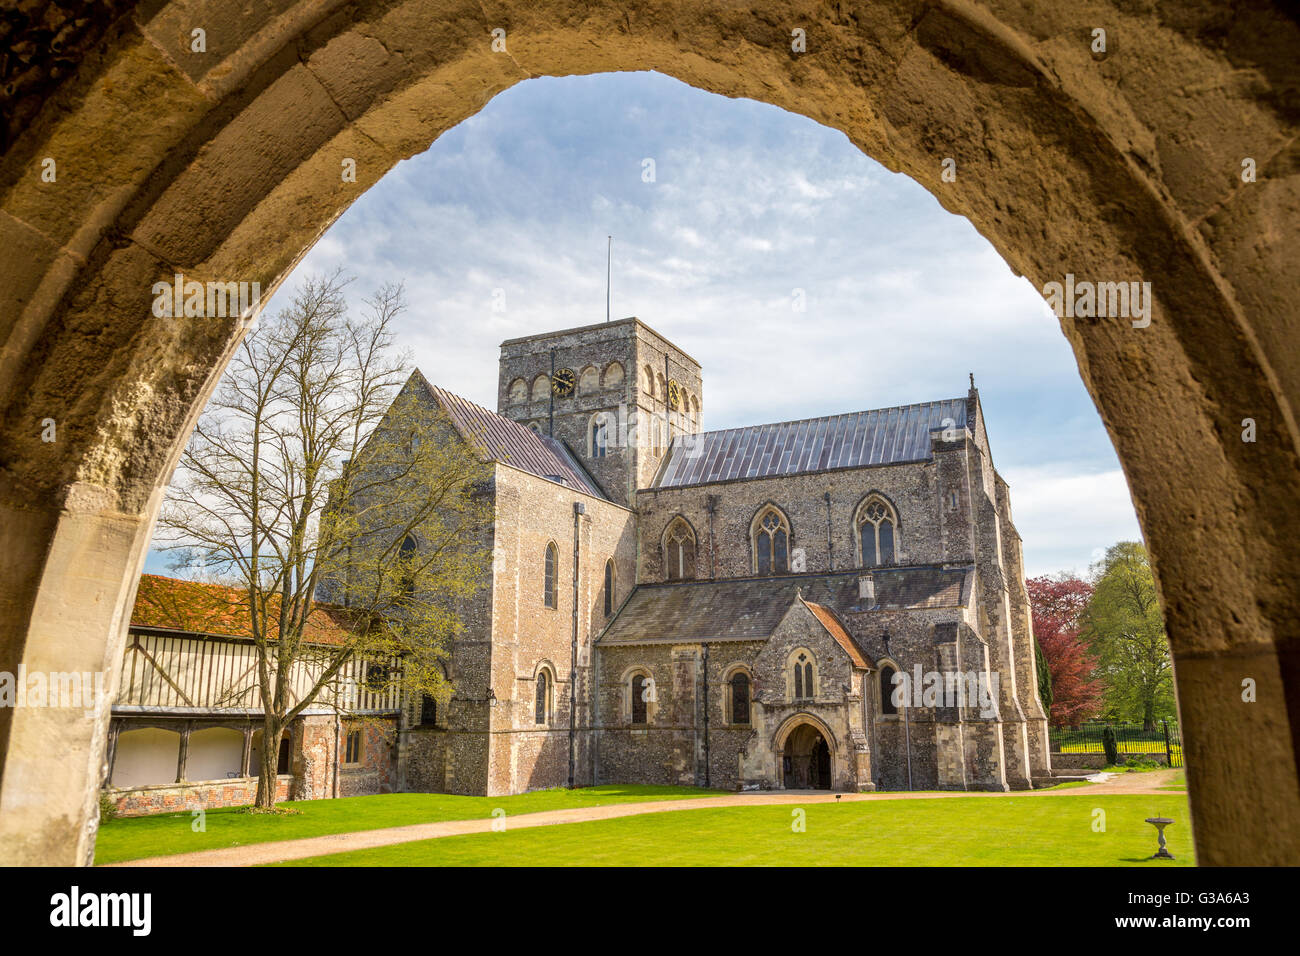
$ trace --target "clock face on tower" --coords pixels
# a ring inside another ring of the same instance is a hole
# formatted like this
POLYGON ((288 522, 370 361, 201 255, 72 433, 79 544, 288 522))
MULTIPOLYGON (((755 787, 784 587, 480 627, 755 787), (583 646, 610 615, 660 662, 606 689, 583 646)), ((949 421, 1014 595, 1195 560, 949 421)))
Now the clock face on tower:
POLYGON ((554 395, 558 397, 568 397, 573 394, 576 386, 577 378, 576 374, 572 369, 564 368, 555 372, 552 382, 552 390, 554 395))
POLYGON ((681 390, 679 384, 674 380, 670 380, 668 384, 668 398, 670 406, 673 410, 679 410, 681 403, 681 390))

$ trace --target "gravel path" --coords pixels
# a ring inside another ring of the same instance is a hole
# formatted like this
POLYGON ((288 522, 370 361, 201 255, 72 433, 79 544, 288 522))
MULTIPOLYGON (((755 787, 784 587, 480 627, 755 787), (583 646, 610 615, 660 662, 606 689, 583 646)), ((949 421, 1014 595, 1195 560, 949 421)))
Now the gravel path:
MULTIPOLYGON (((1001 793, 954 791, 832 794, 824 791, 776 791, 730 794, 711 797, 629 803, 522 814, 505 818, 508 829, 564 824, 674 811, 726 807, 894 800, 975 797, 994 799, 1021 796, 1047 797, 1065 795, 1169 795, 1175 792, 1158 789, 1171 782, 1176 771, 1165 770, 1145 773, 1117 774, 1101 783, 1058 790, 1001 793)), ((251 866, 449 836, 491 832, 494 820, 489 817, 414 825, 273 842, 126 861, 108 866, 142 867, 251 866)))

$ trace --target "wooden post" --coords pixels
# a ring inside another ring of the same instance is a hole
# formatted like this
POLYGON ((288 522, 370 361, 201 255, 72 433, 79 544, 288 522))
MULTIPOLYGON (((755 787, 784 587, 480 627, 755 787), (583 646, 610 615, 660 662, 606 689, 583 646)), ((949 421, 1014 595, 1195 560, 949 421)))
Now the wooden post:
POLYGON ((101 788, 110 786, 115 765, 116 749, 120 732, 120 721, 115 720, 111 722, 107 743, 106 766, 106 773, 104 778, 101 782, 101 788))
POLYGON ((178 756, 177 772, 176 783, 182 783, 185 779, 186 766, 188 751, 189 739, 192 727, 192 721, 186 721, 181 733, 181 738, 178 756))
POLYGON ((240 777, 248 777, 250 774, 250 768, 253 728, 251 720, 244 728, 243 733, 243 746, 241 758, 241 764, 240 777))

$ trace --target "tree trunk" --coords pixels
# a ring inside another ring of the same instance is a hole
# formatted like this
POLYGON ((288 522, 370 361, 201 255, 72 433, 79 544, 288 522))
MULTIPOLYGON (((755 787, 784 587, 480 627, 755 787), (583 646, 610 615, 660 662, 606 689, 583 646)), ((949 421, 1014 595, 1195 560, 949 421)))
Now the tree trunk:
POLYGON ((277 773, 280 745, 281 727, 279 722, 268 717, 264 720, 258 784, 255 806, 262 809, 271 809, 275 807, 277 791, 277 773))

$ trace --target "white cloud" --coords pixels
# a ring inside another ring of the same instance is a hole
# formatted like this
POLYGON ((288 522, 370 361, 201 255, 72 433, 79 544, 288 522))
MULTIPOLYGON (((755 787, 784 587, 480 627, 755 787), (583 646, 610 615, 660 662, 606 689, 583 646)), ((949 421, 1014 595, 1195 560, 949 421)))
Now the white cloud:
POLYGON ((511 88, 359 198, 308 254, 299 273, 343 266, 356 275, 354 301, 386 280, 405 280, 410 306, 400 334, 430 379, 488 407, 495 407, 498 346, 503 339, 604 320, 607 235, 613 235, 612 315, 638 315, 704 363, 706 424, 711 429, 964 395, 971 370, 980 385, 997 465, 1013 484, 1013 503, 1031 574, 1087 565, 1093 549, 1138 533, 1112 448, 1078 375, 1071 350, 1037 290, 1018 277, 964 218, 950 214, 918 185, 864 157, 843 135, 776 108, 706 94, 652 73, 530 80, 511 88), (656 157, 657 182, 641 182, 641 159, 656 157), (805 290, 807 312, 792 311, 792 289, 805 290), (505 290, 505 312, 492 311, 495 288, 505 290))
POLYGON ((1036 576, 1067 569, 1086 576, 1089 565, 1101 557, 1107 547, 1120 540, 1142 540, 1125 478, 1120 468, 1094 473, 1072 472, 1059 465, 1004 468, 1002 472, 1010 488, 1013 519, 1022 538, 1027 576, 1036 576))

